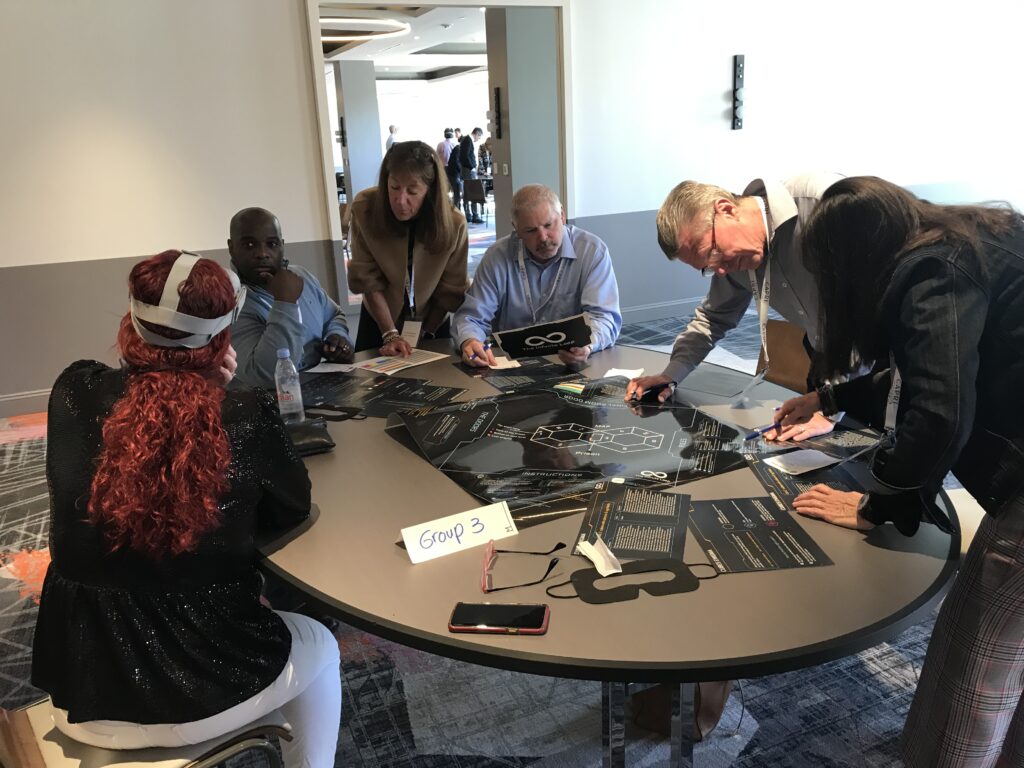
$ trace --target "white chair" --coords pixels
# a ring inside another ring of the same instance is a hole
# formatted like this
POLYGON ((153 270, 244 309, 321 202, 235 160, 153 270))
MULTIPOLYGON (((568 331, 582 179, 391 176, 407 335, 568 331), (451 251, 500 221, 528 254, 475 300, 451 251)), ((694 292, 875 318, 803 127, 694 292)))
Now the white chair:
POLYGON ((52 722, 50 701, 46 700, 20 710, 0 710, 0 763, 5 768, 211 768, 240 753, 255 750, 266 755, 271 765, 280 768, 280 758, 271 740, 275 738, 291 741, 290 729, 280 712, 275 712, 240 729, 202 743, 179 748, 155 748, 136 750, 111 750, 85 745, 70 739, 56 729, 52 722))

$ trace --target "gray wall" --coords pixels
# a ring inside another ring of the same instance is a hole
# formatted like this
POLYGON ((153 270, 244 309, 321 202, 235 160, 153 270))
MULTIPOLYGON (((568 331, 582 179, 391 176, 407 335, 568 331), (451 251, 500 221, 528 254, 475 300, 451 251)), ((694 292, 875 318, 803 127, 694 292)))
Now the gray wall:
POLYGON ((702 277, 699 272, 677 261, 669 261, 658 247, 655 236, 655 211, 641 211, 608 215, 580 217, 570 220, 574 225, 591 232, 601 238, 607 245, 611 254, 620 294, 620 301, 624 322, 634 322, 672 316, 681 316, 689 314, 706 293, 710 278, 702 277))
MULTIPOLYGON (((48 391, 56 377, 68 364, 79 359, 97 359, 116 366, 118 357, 115 347, 118 325, 127 308, 127 277, 131 269, 142 257, 131 257, 58 264, 0 268, 0 306, 9 349, 8 364, 0 368, 0 417, 45 410, 48 391)), ((328 293, 337 297, 334 262, 341 243, 315 241, 287 244, 286 253, 291 262, 308 268, 316 275, 328 293)), ((227 249, 203 250, 202 254, 228 266, 227 249)), ((358 318, 349 315, 349 324, 354 334, 358 318)))

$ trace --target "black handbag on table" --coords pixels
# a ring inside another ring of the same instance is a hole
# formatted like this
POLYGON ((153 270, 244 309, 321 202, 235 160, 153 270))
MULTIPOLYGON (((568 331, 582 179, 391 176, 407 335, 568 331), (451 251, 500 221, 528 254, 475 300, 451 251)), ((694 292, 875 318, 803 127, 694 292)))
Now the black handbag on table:
POLYGON ((322 418, 308 418, 302 422, 286 424, 286 429, 299 456, 304 457, 326 452, 331 450, 337 445, 328 432, 326 420, 322 418))

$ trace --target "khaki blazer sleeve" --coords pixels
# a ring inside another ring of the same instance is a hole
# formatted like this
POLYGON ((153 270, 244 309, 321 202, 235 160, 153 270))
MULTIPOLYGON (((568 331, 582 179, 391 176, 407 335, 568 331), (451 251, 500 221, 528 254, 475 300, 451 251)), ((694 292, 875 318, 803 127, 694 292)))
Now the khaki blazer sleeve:
POLYGON ((365 206, 356 211, 354 206, 350 227, 350 249, 352 256, 347 273, 350 290, 355 293, 382 292, 387 290, 389 283, 380 266, 377 262, 364 234, 362 218, 365 214, 365 206))
POLYGON ((466 219, 458 216, 459 223, 456 240, 453 247, 447 255, 447 261, 433 296, 433 301, 447 312, 455 312, 463 303, 468 281, 468 238, 466 219))

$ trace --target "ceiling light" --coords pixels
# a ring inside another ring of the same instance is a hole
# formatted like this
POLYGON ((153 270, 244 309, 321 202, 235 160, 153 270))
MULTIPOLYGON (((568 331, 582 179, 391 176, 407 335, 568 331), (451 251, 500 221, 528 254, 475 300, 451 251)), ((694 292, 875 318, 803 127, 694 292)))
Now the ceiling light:
POLYGON ((390 38, 406 35, 411 31, 411 24, 393 19, 385 18, 372 19, 368 18, 361 18, 322 17, 318 20, 322 26, 342 27, 346 29, 354 27, 369 27, 365 34, 350 35, 330 34, 328 30, 322 30, 321 40, 325 42, 338 42, 363 41, 390 38))
POLYGON ((417 35, 418 36, 414 36, 414 40, 420 40, 421 38, 421 37, 417 35))

